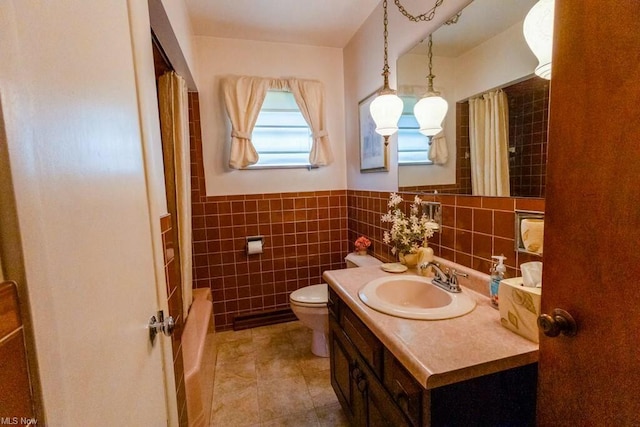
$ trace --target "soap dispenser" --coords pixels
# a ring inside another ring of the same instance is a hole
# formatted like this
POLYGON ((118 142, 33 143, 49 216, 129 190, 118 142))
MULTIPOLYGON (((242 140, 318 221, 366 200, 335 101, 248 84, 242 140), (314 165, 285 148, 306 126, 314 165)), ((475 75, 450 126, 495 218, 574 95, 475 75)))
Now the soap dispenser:
POLYGON ((495 260, 493 265, 490 271, 491 274, 489 286, 490 290, 490 295, 491 305, 498 310, 499 306, 498 296, 500 283, 505 277, 506 267, 503 262, 508 258, 502 255, 498 256, 492 256, 492 259, 495 260))

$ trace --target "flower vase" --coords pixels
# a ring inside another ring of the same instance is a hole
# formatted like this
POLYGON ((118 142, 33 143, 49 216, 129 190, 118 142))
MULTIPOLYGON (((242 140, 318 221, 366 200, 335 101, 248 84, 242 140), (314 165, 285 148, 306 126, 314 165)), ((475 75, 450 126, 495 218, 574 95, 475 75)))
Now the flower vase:
POLYGON ((417 266, 418 260, 418 254, 416 253, 408 253, 406 254, 400 251, 399 255, 399 259, 401 263, 401 264, 405 265, 409 268, 414 268, 417 266))
POLYGON ((365 249, 363 250, 358 250, 356 251, 357 255, 359 255, 363 256, 367 255, 367 250, 365 249))

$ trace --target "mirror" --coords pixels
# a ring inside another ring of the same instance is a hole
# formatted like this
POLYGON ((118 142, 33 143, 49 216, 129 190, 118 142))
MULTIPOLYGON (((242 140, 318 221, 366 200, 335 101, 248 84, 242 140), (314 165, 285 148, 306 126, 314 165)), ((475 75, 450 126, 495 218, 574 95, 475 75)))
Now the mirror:
POLYGON ((481 125, 470 123, 469 100, 500 88, 505 93, 508 112, 507 133, 503 161, 508 162, 510 197, 544 197, 546 162, 549 82, 534 75, 537 60, 526 44, 522 31, 522 23, 526 15, 537 0, 504 1, 500 0, 476 0, 432 34, 432 62, 435 88, 449 102, 449 109, 443 125, 440 142, 435 140, 431 155, 435 162, 428 162, 429 140, 418 133, 412 111, 413 106, 426 90, 428 70, 428 37, 397 60, 398 92, 405 102, 405 110, 401 119, 397 142, 399 163, 398 172, 399 191, 408 191, 487 195, 478 185, 472 190, 472 175, 479 166, 472 165, 477 137, 469 136, 481 125))

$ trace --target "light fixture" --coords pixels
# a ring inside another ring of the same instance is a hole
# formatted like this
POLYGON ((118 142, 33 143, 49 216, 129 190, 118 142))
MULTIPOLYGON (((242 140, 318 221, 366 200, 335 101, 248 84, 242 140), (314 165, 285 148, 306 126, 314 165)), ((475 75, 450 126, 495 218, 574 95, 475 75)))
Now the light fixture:
POLYGON ((419 132, 426 136, 433 136, 442 131, 442 122, 448 110, 448 102, 441 97, 439 92, 435 91, 433 85, 433 80, 435 76, 432 71, 432 36, 429 34, 428 49, 429 70, 428 81, 428 88, 426 94, 418 101, 414 107, 414 114, 419 124, 419 132))
POLYGON ((540 0, 531 9, 524 20, 523 29, 524 36, 528 45, 538 59, 539 63, 535 70, 535 74, 546 79, 551 79, 551 66, 552 52, 555 0, 540 0))
MULTIPOLYGON (((384 137, 385 145, 387 145, 389 136, 393 135, 398 129, 398 122, 403 110, 403 102, 397 95, 396 91, 389 87, 388 44, 388 25, 387 0, 383 0, 383 6, 384 16, 383 20, 384 28, 384 65, 382 75, 384 78, 384 83, 383 88, 379 91, 377 96, 370 105, 370 113, 376 125, 375 131, 384 137)), ((400 4, 400 0, 393 0, 400 11, 405 17, 414 22, 426 21, 430 21, 434 18, 436 9, 442 4, 444 0, 436 0, 434 5, 429 11, 416 16, 412 15, 400 4)))
POLYGON ((382 89, 378 92, 378 96, 374 99, 370 106, 370 113, 376 125, 375 131, 384 137, 385 141, 385 145, 388 144, 388 138, 398 130, 398 122, 403 110, 403 103, 394 90, 389 87, 389 76, 388 55, 387 51, 388 47, 388 27, 387 0, 383 0, 384 20, 383 18, 384 30, 384 65, 382 75, 384 78, 384 84, 382 89))

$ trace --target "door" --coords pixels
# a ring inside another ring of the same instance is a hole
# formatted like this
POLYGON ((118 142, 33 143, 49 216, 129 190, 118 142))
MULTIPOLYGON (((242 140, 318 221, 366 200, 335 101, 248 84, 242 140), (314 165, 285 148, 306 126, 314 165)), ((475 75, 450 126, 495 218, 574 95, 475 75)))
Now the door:
MULTIPOLYGON (((1 143, 8 152, 8 162, 0 166, 11 170, 27 286, 47 425, 58 426, 160 426, 170 424, 162 357, 168 339, 161 336, 151 345, 147 322, 167 300, 163 276, 156 273, 159 243, 153 230, 158 230, 160 217, 155 212, 155 183, 146 172, 154 166, 146 163, 142 91, 136 83, 136 72, 147 64, 134 63, 134 32, 149 35, 148 11, 145 29, 132 19, 129 11, 147 3, 104 0, 43 2, 26 0, 0 1, 0 96, 5 126, 1 143)), ((149 77, 153 86, 153 68, 149 41, 149 77)), ((174 376, 169 362, 167 376, 174 376)), ((170 350, 165 357, 172 362, 170 350)))
POLYGON ((542 304, 542 312, 549 314, 556 308, 564 309, 574 317, 578 328, 576 337, 559 336, 552 339, 541 334, 537 415, 540 426, 583 425, 640 425, 640 401, 637 397, 640 380, 640 286, 640 256, 638 250, 640 238, 640 59, 638 48, 640 44, 640 1, 606 1, 556 1, 556 22, 550 109, 550 130, 542 304))

